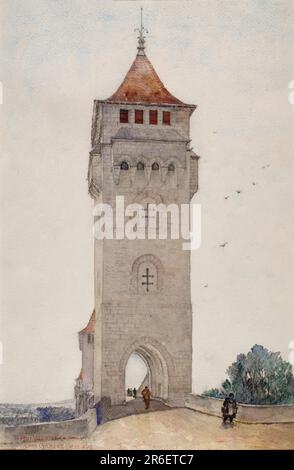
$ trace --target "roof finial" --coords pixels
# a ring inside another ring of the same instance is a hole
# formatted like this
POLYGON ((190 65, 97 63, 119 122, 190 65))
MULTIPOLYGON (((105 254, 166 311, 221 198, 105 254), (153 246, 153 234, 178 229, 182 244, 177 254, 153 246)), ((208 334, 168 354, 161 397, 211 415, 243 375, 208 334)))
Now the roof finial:
POLYGON ((140 29, 138 28, 135 29, 136 32, 137 30, 139 34, 138 37, 138 45, 137 47, 138 51, 138 55, 145 55, 145 41, 146 35, 145 37, 144 33, 148 33, 148 31, 143 25, 143 9, 141 6, 141 22, 140 29))

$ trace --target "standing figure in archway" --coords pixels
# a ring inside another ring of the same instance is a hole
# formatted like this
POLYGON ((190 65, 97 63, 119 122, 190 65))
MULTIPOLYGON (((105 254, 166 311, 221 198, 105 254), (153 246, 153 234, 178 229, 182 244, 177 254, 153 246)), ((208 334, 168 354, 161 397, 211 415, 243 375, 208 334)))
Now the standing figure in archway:
POLYGON ((149 386, 145 386, 145 387, 142 392, 143 400, 145 404, 145 408, 146 410, 148 409, 150 405, 151 393, 148 387, 149 386))

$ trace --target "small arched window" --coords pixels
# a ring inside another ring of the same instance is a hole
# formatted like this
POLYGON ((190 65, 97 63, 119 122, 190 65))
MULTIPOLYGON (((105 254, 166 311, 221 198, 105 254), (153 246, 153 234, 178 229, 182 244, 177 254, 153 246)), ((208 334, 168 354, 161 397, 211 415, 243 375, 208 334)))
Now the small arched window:
POLYGON ((173 172, 175 171, 175 165, 172 163, 171 162, 168 166, 168 171, 173 172))
POLYGON ((121 162, 120 169, 123 170, 128 170, 129 168, 129 166, 127 162, 126 161, 122 161, 124 162, 121 162))
POLYGON ((137 170, 141 171, 144 170, 145 166, 143 162, 138 162, 137 166, 137 170))
POLYGON ((156 162, 155 161, 152 165, 152 170, 157 171, 159 170, 159 164, 156 162))

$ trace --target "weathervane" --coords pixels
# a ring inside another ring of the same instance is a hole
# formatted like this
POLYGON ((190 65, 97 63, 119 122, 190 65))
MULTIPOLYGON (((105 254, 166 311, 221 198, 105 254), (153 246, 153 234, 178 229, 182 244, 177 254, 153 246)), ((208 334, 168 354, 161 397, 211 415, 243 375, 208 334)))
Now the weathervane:
POLYGON ((148 33, 148 31, 143 25, 143 9, 141 6, 141 24, 140 29, 136 27, 134 31, 137 31, 139 34, 137 38, 138 38, 138 45, 137 47, 138 51, 138 55, 145 55, 145 51, 144 53, 145 47, 145 41, 146 35, 145 37, 144 33, 148 33))

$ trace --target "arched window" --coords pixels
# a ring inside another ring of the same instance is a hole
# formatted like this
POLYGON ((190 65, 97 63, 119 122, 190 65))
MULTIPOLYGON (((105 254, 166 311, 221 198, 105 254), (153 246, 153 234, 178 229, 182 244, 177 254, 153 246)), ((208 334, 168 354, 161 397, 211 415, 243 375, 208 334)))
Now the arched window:
POLYGON ((143 162, 138 162, 137 166, 137 170, 141 171, 144 170, 145 166, 143 162))
POLYGON ((159 164, 156 162, 155 161, 152 165, 152 170, 157 171, 159 170, 159 164))
POLYGON ((171 162, 168 166, 168 171, 173 172, 175 171, 175 165, 172 163, 171 162))
POLYGON ((126 161, 122 161, 124 162, 121 162, 120 169, 123 170, 128 170, 129 168, 129 166, 127 162, 126 161))

